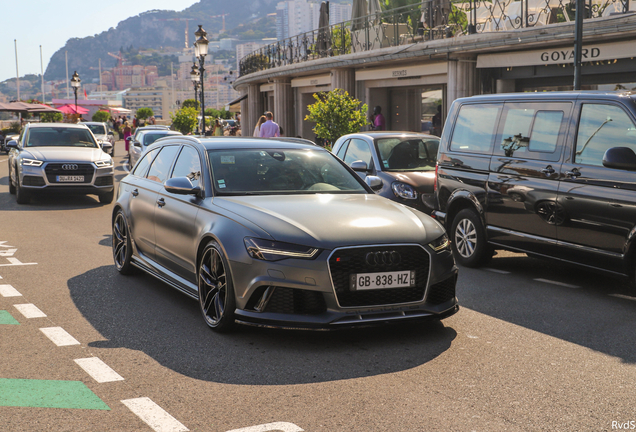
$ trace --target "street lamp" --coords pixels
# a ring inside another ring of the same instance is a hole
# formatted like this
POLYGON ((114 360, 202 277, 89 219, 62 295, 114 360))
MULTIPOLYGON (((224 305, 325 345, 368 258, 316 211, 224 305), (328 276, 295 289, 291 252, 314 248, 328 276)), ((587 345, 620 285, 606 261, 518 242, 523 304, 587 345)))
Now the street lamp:
MULTIPOLYGON (((200 84, 200 74, 198 69, 196 63, 193 63, 192 70, 191 68, 190 76, 194 86, 195 105, 196 105, 197 99, 198 88, 200 84)), ((199 123, 197 120, 196 129, 196 133, 198 136, 199 132, 199 123)))
POLYGON ((198 25, 199 29, 194 33, 197 39, 194 43, 195 52, 195 56, 199 61, 199 68, 200 80, 201 94, 200 99, 201 105, 202 121, 203 119, 201 133, 205 136, 205 116, 204 93, 204 71, 205 73, 204 65, 205 57, 208 52, 208 45, 207 32, 202 27, 202 25, 198 25))
POLYGON ((70 81, 70 84, 73 88, 75 99, 75 111, 76 115, 78 113, 77 106, 77 92, 80 86, 81 80, 77 72, 78 71, 75 71, 70 81))

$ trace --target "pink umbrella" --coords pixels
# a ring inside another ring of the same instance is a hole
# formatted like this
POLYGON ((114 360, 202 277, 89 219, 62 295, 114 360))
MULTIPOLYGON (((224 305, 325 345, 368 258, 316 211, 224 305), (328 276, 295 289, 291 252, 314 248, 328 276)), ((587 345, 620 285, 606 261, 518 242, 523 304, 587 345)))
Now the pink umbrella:
POLYGON ((77 107, 77 111, 75 105, 68 104, 58 107, 57 109, 62 112, 66 114, 86 114, 90 111, 89 110, 79 106, 77 107))

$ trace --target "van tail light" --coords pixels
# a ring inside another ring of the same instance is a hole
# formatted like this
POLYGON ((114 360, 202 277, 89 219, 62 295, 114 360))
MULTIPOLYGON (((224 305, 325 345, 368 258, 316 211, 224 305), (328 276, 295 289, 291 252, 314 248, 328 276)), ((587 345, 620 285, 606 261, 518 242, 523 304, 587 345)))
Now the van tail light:
POLYGON ((435 193, 436 192, 438 187, 438 170, 439 166, 437 162, 436 164, 435 171, 435 176, 434 183, 433 187, 435 193))

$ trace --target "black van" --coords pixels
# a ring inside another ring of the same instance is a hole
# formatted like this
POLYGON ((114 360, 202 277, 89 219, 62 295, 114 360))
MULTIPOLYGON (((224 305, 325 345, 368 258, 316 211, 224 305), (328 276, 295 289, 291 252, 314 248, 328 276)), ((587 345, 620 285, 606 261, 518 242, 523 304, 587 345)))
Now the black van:
POLYGON ((440 143, 436 173, 436 210, 432 215, 445 225, 450 234, 457 261, 466 266, 478 266, 492 257, 494 249, 506 249, 578 264, 634 279, 636 223, 636 92, 555 92, 488 95, 459 99, 452 104, 440 143))

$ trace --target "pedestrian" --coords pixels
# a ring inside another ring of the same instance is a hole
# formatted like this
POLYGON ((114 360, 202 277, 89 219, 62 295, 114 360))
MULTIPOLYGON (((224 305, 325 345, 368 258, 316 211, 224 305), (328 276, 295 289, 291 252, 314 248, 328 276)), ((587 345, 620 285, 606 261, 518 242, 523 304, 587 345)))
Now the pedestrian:
POLYGON ((133 121, 133 127, 136 128, 138 127, 138 120, 135 114, 133 121))
POLYGON ((432 123, 433 129, 432 134, 437 136, 441 136, 441 105, 437 105, 437 112, 432 119, 432 123))
POLYGON ((215 120, 214 131, 214 135, 217 136, 223 136, 223 127, 218 119, 215 120))
POLYGON ((253 137, 260 137, 260 130, 262 125, 266 120, 266 118, 263 114, 259 119, 254 129, 253 137))
POLYGON ((374 114, 373 120, 372 129, 376 131, 382 131, 386 130, 386 126, 385 119, 381 112, 381 107, 377 105, 374 109, 373 116, 374 114))
POLYGON ((265 112, 266 122, 261 125, 260 132, 260 137, 265 137, 269 138, 274 137, 280 137, 280 129, 278 124, 273 121, 273 116, 272 112, 265 112))
POLYGON ((116 127, 119 137, 120 140, 124 139, 123 138, 123 121, 122 116, 119 116, 116 123, 116 127))
POLYGON ((129 142, 128 138, 132 135, 131 134, 132 131, 129 125, 128 121, 125 121, 123 125, 123 135, 125 143, 125 151, 128 152, 129 148, 129 142))

